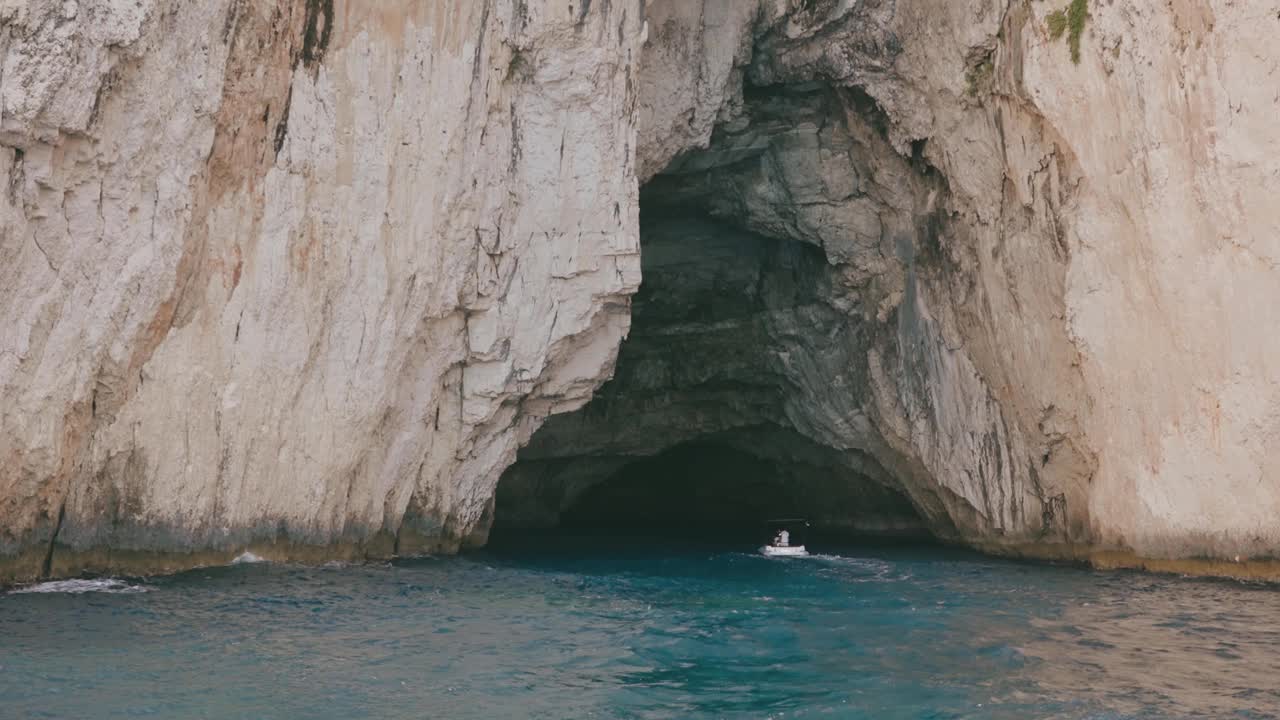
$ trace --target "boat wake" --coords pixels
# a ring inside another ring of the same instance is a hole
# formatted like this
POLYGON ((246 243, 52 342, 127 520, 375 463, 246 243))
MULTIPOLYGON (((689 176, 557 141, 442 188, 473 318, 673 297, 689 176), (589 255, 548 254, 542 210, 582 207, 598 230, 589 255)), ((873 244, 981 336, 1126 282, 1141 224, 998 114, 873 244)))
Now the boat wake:
POLYGON ((909 580, 912 575, 892 563, 881 559, 822 554, 813 554, 808 558, 823 563, 829 567, 823 571, 839 574, 844 580, 854 582, 893 582, 909 580))
POLYGON ((885 561, 871 559, 829 554, 813 553, 808 556, 811 559, 833 563, 848 564, 862 566, 873 565, 886 565, 885 561))
POLYGON ((267 562, 265 559, 249 551, 245 551, 240 555, 236 557, 231 561, 230 565, 255 564, 267 562))
POLYGON ((64 593, 71 594, 81 594, 95 592, 113 594, 128 594, 148 592, 151 588, 141 585, 133 585, 123 580, 111 578, 100 579, 79 579, 51 581, 10 590, 8 594, 64 593))
POLYGON ((869 583, 898 582, 910 580, 913 575, 888 561, 879 559, 818 553, 810 553, 803 556, 780 558, 767 556, 758 552, 753 554, 742 553, 743 555, 759 559, 771 560, 784 559, 797 562, 802 561, 809 561, 822 566, 817 572, 821 575, 838 577, 843 581, 857 583, 869 583))

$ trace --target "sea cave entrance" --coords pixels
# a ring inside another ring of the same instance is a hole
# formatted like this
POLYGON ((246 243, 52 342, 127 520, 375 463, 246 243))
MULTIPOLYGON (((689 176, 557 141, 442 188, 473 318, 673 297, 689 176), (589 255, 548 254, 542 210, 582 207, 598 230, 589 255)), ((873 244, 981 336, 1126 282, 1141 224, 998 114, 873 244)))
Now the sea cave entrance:
MULTIPOLYGON (((838 412, 842 389, 834 386, 827 367, 861 356, 860 324, 833 301, 832 268, 819 248, 795 241, 772 239, 668 203, 650 202, 642 213, 643 283, 633 305, 633 329, 621 349, 614 378, 582 410, 551 417, 503 476, 496 495, 494 533, 555 528, 567 530, 723 532, 750 538, 772 517, 809 517, 816 531, 848 536, 926 537, 925 524, 891 474, 865 449, 825 445, 815 427, 831 419, 808 414, 838 412)), ((856 368, 847 368, 836 384, 856 379, 856 368)), ((858 387, 845 402, 855 403, 858 387)))
POLYGON ((943 498, 917 462, 884 434, 882 366, 879 398, 872 397, 877 361, 896 351, 903 323, 915 320, 894 310, 914 291, 909 272, 935 232, 932 204, 942 189, 939 179, 914 157, 905 157, 887 142, 883 115, 865 93, 817 84, 745 89, 742 117, 715 130, 708 148, 684 153, 643 186, 639 200, 643 283, 633 300, 631 332, 621 347, 615 374, 585 407, 547 419, 498 483, 493 530, 497 533, 533 528, 757 528, 770 516, 807 516, 816 530, 850 535, 949 536, 952 529, 943 498))

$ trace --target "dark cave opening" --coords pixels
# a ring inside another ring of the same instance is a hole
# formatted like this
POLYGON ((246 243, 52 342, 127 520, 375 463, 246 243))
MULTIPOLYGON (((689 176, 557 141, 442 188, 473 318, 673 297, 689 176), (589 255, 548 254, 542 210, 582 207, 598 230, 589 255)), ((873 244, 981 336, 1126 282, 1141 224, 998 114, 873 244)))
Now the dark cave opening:
POLYGON ((658 529, 707 528, 750 531, 772 517, 791 517, 799 515, 794 489, 781 481, 774 464, 714 441, 693 441, 626 465, 601 483, 590 488, 561 515, 561 526, 567 528, 607 529, 658 529))
POLYGON ((887 142, 878 109, 864 95, 816 84, 746 89, 742 118, 717 128, 707 148, 682 154, 640 190, 641 287, 632 302, 632 329, 621 347, 614 375, 580 410, 548 418, 498 482, 494 532, 555 528, 752 530, 779 515, 808 517, 816 530, 845 536, 948 537, 946 513, 919 481, 919 472, 884 437, 877 423, 870 348, 894 347, 895 309, 912 287, 903 273, 938 188, 887 142))
POLYGON ((830 302, 831 267, 818 247, 766 237, 694 212, 655 202, 642 216, 643 283, 633 302, 633 329, 621 347, 615 375, 582 410, 549 418, 498 483, 493 532, 500 534, 528 530, 656 532, 686 536, 719 533, 756 540, 766 520, 778 517, 808 517, 816 532, 839 537, 921 538, 930 536, 912 503, 870 453, 857 449, 828 447, 797 428, 795 415, 822 376, 821 368, 795 369, 812 354, 856 352, 862 342, 859 326, 830 302))
POLYGON ((854 481, 832 468, 757 455, 747 442, 767 433, 787 438, 784 428, 750 428, 738 435, 697 439, 629 463, 582 493, 560 516, 560 528, 636 532, 655 530, 684 534, 723 533, 740 537, 758 534, 767 521, 778 518, 806 518, 816 529, 838 536, 918 538, 924 536, 909 502, 898 493, 876 484, 854 481))

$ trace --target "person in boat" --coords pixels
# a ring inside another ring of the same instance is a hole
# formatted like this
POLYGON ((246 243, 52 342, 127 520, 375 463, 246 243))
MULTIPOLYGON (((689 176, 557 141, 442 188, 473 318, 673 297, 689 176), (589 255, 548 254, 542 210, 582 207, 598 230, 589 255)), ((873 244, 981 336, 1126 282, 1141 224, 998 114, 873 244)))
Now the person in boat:
POLYGON ((790 534, 786 529, 781 529, 774 538, 774 546, 779 547, 788 547, 790 534))

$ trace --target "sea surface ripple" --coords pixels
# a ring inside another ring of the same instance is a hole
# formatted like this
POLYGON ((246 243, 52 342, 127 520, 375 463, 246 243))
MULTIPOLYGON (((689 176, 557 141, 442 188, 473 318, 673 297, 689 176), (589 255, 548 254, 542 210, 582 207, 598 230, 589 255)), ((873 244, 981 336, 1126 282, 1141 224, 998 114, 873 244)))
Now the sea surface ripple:
POLYGON ((910 718, 1072 718, 1275 718, 1280 711, 1280 592, 1277 587, 1010 562, 931 547, 839 547, 807 559, 766 559, 749 547, 600 537, 520 538, 479 554, 378 565, 303 567, 250 563, 147 580, 100 578, 45 583, 0 595, 0 718, 910 718))

